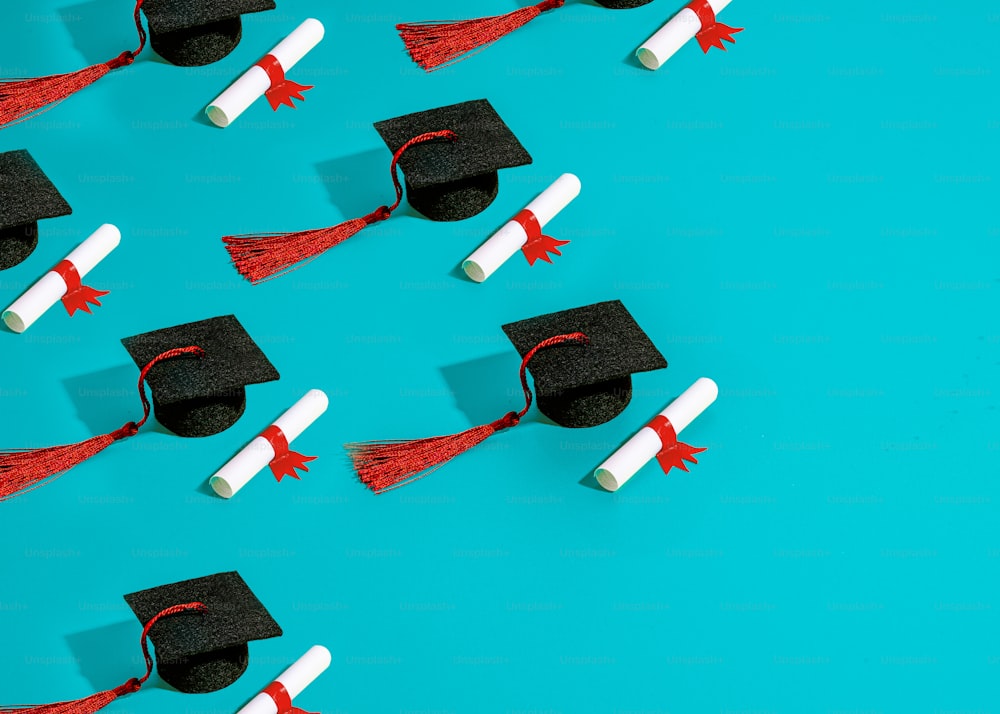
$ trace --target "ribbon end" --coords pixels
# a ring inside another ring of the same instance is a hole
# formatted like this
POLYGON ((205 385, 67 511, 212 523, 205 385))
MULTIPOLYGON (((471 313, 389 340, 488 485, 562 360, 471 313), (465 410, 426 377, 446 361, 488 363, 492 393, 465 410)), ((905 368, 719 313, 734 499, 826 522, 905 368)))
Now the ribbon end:
POLYGON ((272 461, 270 465, 272 472, 279 484, 283 477, 287 476, 301 481, 300 475, 295 471, 297 469, 308 473, 309 469, 306 463, 314 460, 318 457, 312 456, 305 456, 297 452, 289 451, 286 454, 272 461))
POLYGON ((531 239, 522 247, 522 251, 530 266, 534 265, 537 260, 541 260, 547 263, 552 264, 552 259, 550 255, 563 256, 558 247, 570 243, 570 241, 556 239, 550 236, 540 235, 539 237, 531 239))
POLYGON ((100 291, 87 286, 83 286, 73 291, 69 292, 63 296, 62 302, 70 318, 78 311, 82 311, 88 314, 92 314, 91 305, 98 307, 103 306, 99 298, 108 295, 111 291, 100 291))
POLYGON ((281 105, 286 105, 294 109, 297 108, 293 100, 305 101, 304 92, 313 88, 313 85, 302 85, 290 80, 286 80, 276 85, 264 93, 273 111, 277 111, 281 105))
POLYGON ((729 50, 724 43, 727 42, 733 44, 737 43, 733 35, 737 33, 742 32, 744 28, 737 28, 731 27, 722 23, 717 23, 704 29, 696 35, 696 37, 703 52, 707 54, 713 46, 723 51, 729 50))

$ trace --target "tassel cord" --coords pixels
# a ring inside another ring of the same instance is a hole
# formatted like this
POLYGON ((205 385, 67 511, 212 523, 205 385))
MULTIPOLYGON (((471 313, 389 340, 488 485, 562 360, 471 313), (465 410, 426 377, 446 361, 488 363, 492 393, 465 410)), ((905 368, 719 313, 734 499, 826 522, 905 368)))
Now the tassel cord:
POLYGON ((585 345, 589 343, 589 339, 583 332, 575 332, 551 337, 539 343, 525 354, 520 365, 519 376, 525 399, 525 406, 518 412, 510 412, 489 425, 497 431, 517 425, 522 418, 526 415, 533 401, 533 394, 528 384, 527 375, 528 364, 538 352, 549 347, 574 342, 585 345))
POLYGON ((381 206, 374 211, 361 218, 367 226, 388 219, 401 203, 404 193, 403 186, 399 177, 398 165, 404 153, 413 146, 437 139, 446 139, 453 142, 458 140, 457 134, 450 130, 441 130, 437 131, 426 132, 410 139, 394 152, 390 165, 390 173, 395 193, 395 200, 393 204, 381 206))
POLYGON ((114 59, 106 63, 111 70, 132 64, 143 50, 147 41, 147 33, 141 21, 141 9, 145 0, 137 0, 134 10, 133 16, 136 27, 139 40, 139 45, 136 50, 124 52, 114 59))

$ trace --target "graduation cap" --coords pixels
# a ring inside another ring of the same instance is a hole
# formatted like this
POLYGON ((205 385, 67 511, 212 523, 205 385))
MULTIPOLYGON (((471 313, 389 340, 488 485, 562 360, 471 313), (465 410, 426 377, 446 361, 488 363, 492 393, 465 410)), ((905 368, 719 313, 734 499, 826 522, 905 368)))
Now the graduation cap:
POLYGON ((145 0, 143 8, 148 20, 150 45, 161 57, 178 66, 201 66, 220 60, 231 52, 240 41, 242 32, 241 15, 276 9, 275 0, 145 0))
POLYGON ((37 449, 0 451, 0 502, 20 495, 37 487, 99 453, 112 444, 135 435, 148 419, 153 408, 160 423, 180 436, 205 436, 221 431, 235 423, 245 408, 245 385, 277 380, 280 376, 233 315, 228 315, 135 336, 122 341, 140 369, 138 389, 144 413, 140 420, 127 423, 115 431, 72 444, 37 449), (144 389, 147 381, 153 393, 152 407, 144 389))
POLYGON ((0 271, 12 267, 22 262, 31 254, 37 245, 38 231, 37 221, 70 214, 73 210, 35 161, 26 149, 0 153, 0 271))
POLYGON ((236 270, 254 284, 282 275, 344 241, 368 226, 389 218, 402 202, 403 187, 397 174, 397 166, 404 172, 408 198, 411 205, 432 220, 457 220, 474 215, 487 207, 497 194, 499 169, 532 163, 531 157, 487 101, 483 99, 420 112, 376 123, 375 127, 393 153, 390 170, 395 192, 395 203, 377 208, 366 216, 349 220, 332 227, 285 233, 261 233, 225 236, 223 240, 236 270))
POLYGON ((214 435, 232 426, 244 412, 246 404, 245 386, 278 380, 280 375, 233 314, 226 315, 146 333, 123 339, 122 343, 138 366, 145 365, 158 354, 188 344, 198 345, 204 352, 202 359, 162 362, 148 372, 147 381, 151 389, 154 413, 161 424, 180 436, 193 437, 214 435))
POLYGON ((154 642, 156 668, 162 679, 182 692, 195 693, 212 692, 232 684, 246 669, 248 662, 247 642, 281 636, 282 630, 235 570, 125 595, 125 599, 143 626, 140 642, 146 667, 144 675, 130 679, 122 685, 76 700, 43 705, 0 705, 0 714, 93 714, 123 696, 139 691, 152 674, 154 659, 149 650, 147 638, 154 642))
POLYGON ((523 357, 541 341, 554 335, 577 331, 587 334, 590 340, 588 347, 568 346, 563 349, 546 351, 533 360, 529 368, 534 380, 539 411, 558 424, 567 427, 589 427, 605 423, 620 414, 630 402, 632 392, 631 374, 665 368, 667 361, 619 300, 615 300, 540 316, 504 325, 502 329, 523 357))
POLYGON ((204 65, 218 60, 230 53, 239 42, 242 30, 241 14, 275 9, 274 0, 136 0, 133 12, 139 43, 135 50, 126 50, 111 60, 68 73, 24 79, 0 79, 0 129, 27 118, 47 106, 58 102, 93 83, 113 70, 132 64, 145 47, 148 34, 142 24, 141 11, 145 10, 149 26, 149 38, 154 50, 171 63, 183 66, 204 65))
POLYGON ((630 373, 666 368, 667 362, 619 301, 609 301, 502 326, 522 357, 520 377, 526 405, 519 411, 509 413, 489 424, 474 427, 458 434, 406 441, 382 441, 350 443, 346 447, 360 480, 377 494, 396 488, 428 475, 452 458, 480 443, 497 432, 517 425, 530 408, 533 394, 527 383, 527 370, 532 372, 540 411, 560 425, 574 427, 590 426, 606 422, 619 414, 629 402, 631 395, 630 373))
POLYGON ((375 123, 375 128, 391 151, 395 152, 414 136, 430 131, 449 129, 459 137, 456 142, 427 144, 415 147, 400 158, 399 164, 405 178, 407 199, 412 207, 430 219, 438 221, 457 221, 477 215, 491 204, 498 192, 498 170, 531 164, 531 157, 487 99, 481 99, 423 111, 375 123))
MULTIPOLYGON (((565 0, 545 0, 534 5, 528 6, 505 14, 459 21, 431 21, 397 24, 396 27, 413 61, 428 71, 452 64, 523 26, 544 12, 564 7, 565 0)), ((612 9, 630 9, 647 4, 652 0, 596 0, 601 6, 612 9)))
POLYGON ((125 595, 125 600, 140 622, 146 623, 159 612, 176 604, 195 601, 205 604, 204 614, 196 618, 174 618, 161 620, 148 631, 155 648, 158 673, 163 680, 178 690, 188 693, 205 693, 219 690, 235 682, 248 667, 248 642, 281 636, 283 631, 238 573, 231 571, 157 587, 125 595))

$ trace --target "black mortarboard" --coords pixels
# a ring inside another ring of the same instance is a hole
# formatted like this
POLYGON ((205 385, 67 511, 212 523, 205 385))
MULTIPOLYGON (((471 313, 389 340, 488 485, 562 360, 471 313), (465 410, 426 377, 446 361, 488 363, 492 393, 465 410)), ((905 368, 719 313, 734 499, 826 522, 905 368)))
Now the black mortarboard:
POLYGON ((274 0, 145 0, 143 7, 147 17, 150 43, 155 52, 173 64, 181 66, 197 66, 209 64, 223 58, 235 48, 241 39, 242 29, 241 14, 273 10, 277 7, 274 0))
POLYGON ((668 363, 620 301, 615 300, 540 316, 505 325, 501 327, 522 356, 543 341, 556 335, 581 332, 590 337, 589 345, 567 344, 538 352, 527 366, 534 379, 538 409, 559 425, 570 427, 589 427, 607 422, 623 411, 631 399, 631 374, 665 368, 668 363))
POLYGON ((248 642, 282 636, 282 630, 237 572, 232 571, 161 586, 125 595, 124 599, 143 625, 165 609, 182 604, 201 601, 206 607, 205 611, 195 616, 163 618, 153 625, 149 634, 154 645, 158 673, 163 680, 180 691, 190 693, 204 693, 219 690, 235 682, 248 666, 248 642))
POLYGON ((10 268, 26 259, 36 247, 38 238, 37 220, 71 214, 72 210, 70 206, 34 160, 26 149, 0 153, 0 270, 10 268))
POLYGON ((458 136, 456 141, 426 143, 409 147, 398 162, 405 178, 407 199, 412 207, 430 219, 440 221, 460 220, 476 215, 490 205, 498 191, 498 170, 530 164, 533 160, 486 98, 415 113, 375 123, 374 127, 392 152, 398 151, 407 141, 423 133, 450 130, 458 136))
POLYGON ((151 389, 155 416, 161 424, 180 436, 207 436, 220 432, 233 425, 243 413, 246 401, 245 386, 278 380, 278 372, 234 316, 227 315, 159 330, 123 339, 122 343, 140 369, 161 353, 179 347, 200 346, 206 354, 199 359, 166 361, 155 365, 149 372, 147 381, 151 389))

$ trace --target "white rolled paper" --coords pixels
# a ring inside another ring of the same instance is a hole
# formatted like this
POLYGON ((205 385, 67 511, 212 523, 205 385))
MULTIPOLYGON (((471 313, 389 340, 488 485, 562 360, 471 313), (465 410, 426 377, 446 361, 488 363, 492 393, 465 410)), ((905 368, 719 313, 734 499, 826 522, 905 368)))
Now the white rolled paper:
MULTIPOLYGON (((331 654, 326 647, 319 645, 314 645, 310 649, 275 680, 283 685, 289 696, 293 700, 324 671, 330 666, 332 658, 331 654)), ((263 692, 257 695, 240 710, 236 714, 279 714, 275 701, 267 694, 263 692)))
MULTIPOLYGON (((657 69, 670 59, 681 47, 696 36, 702 29, 700 20, 694 10, 686 7, 675 15, 636 51, 637 58, 644 66, 652 70, 657 69)), ((709 0, 710 5, 715 13, 719 13, 730 4, 731 0, 709 0)))
MULTIPOLYGON (((483 282, 505 262, 520 250, 529 239, 523 228, 517 221, 511 220, 495 233, 464 261, 462 267, 468 277, 477 282, 483 282)), ((551 220, 579 195, 581 188, 580 179, 571 173, 564 173, 524 208, 535 215, 541 227, 551 220)))
MULTIPOLYGON (((659 453, 663 446, 655 430, 645 425, 628 441, 617 450, 596 469, 594 475, 601 486, 609 491, 616 491, 659 453)), ((699 379, 660 413, 669 420, 677 435, 718 398, 718 387, 713 380, 704 377, 699 379)))
MULTIPOLYGON (((214 491, 223 498, 230 498, 234 495, 275 458, 275 452, 268 440, 261 436, 257 436, 211 477, 209 482, 214 491)), ((312 389, 272 423, 283 432, 289 444, 316 420, 327 409, 329 402, 327 395, 322 390, 312 389)))
MULTIPOLYGON (((213 123, 220 127, 226 127, 238 118, 244 111, 267 91, 271 85, 267 72, 261 67, 254 65, 233 83, 206 108, 206 114, 213 123)), ((322 40, 325 30, 321 22, 310 17, 302 23, 268 53, 276 58, 286 73, 322 40)))
MULTIPOLYGON (((62 277, 54 271, 49 271, 26 291, 2 313, 2 319, 13 332, 22 333, 67 293, 67 286, 62 277)), ((121 238, 120 230, 112 224, 103 224, 90 236, 72 251, 65 259, 75 266, 81 279, 118 246, 121 238)))

